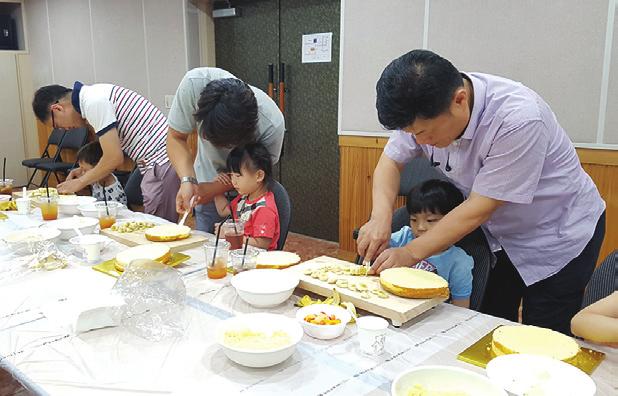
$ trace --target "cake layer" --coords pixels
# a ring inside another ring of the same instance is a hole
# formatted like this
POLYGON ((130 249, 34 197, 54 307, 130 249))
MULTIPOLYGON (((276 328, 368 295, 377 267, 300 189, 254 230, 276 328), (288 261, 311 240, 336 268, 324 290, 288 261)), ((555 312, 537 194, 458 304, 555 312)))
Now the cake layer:
POLYGON ((145 234, 146 239, 155 242, 166 242, 184 239, 188 238, 191 234, 191 228, 187 226, 182 226, 174 224, 168 224, 164 225, 161 225, 146 229, 145 234))
POLYGON ((500 327, 494 331, 492 339, 492 350, 497 356, 505 354, 520 353, 543 355, 551 357, 560 360, 569 360, 579 353, 580 348, 576 341, 565 335, 549 329, 527 325, 506 325, 500 327))
POLYGON ((389 292, 400 297, 413 298, 424 298, 447 297, 449 296, 448 282, 437 274, 422 270, 402 267, 400 268, 392 268, 385 270, 380 273, 380 282, 383 288, 389 292))

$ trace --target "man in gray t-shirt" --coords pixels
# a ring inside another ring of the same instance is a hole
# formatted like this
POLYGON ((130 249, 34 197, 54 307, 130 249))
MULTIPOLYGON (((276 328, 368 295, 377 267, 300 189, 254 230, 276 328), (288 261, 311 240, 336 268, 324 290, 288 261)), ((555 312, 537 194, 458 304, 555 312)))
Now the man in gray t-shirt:
POLYGON ((222 69, 202 67, 191 70, 185 74, 178 88, 168 116, 169 128, 167 143, 168 155, 181 181, 181 186, 176 199, 176 209, 180 214, 190 208, 189 202, 193 196, 198 196, 200 205, 196 208, 196 223, 199 230, 212 232, 213 224, 221 220, 212 201, 213 197, 231 189, 231 183, 225 172, 226 158, 232 148, 254 141, 262 143, 269 151, 273 160, 273 164, 278 162, 281 151, 285 129, 283 115, 273 100, 262 91, 243 82, 230 73, 222 69), (197 131, 199 133, 197 157, 194 165, 187 142, 188 135, 197 131))

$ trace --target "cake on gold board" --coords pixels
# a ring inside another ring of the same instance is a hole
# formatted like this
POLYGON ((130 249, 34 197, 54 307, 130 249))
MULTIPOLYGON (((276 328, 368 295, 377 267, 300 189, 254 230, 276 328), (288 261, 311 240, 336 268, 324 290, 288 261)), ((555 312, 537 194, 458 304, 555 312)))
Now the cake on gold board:
POLYGON ((118 272, 123 272, 126 267, 128 266, 131 261, 139 259, 145 259, 157 261, 162 263, 166 263, 170 260, 171 256, 170 248, 168 246, 154 243, 151 244, 139 245, 123 251, 117 254, 115 258, 115 267, 118 272))
POLYGON ((428 271, 418 269, 399 267, 401 268, 390 268, 385 270, 380 273, 380 285, 387 291, 395 295, 406 298, 424 299, 449 296, 448 282, 443 278, 438 275, 428 271))
POLYGON ((500 327, 493 332, 491 347, 493 353, 497 356, 508 354, 519 353, 542 355, 550 357, 559 360, 566 361, 574 358, 580 352, 580 347, 574 339, 556 331, 531 325, 505 325, 500 327))

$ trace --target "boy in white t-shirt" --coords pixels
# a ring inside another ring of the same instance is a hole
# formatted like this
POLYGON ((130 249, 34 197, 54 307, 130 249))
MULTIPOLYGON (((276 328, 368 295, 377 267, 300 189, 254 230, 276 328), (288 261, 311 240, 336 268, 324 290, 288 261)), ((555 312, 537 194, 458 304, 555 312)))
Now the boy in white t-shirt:
MULTIPOLYGON (((103 178, 91 184, 92 194, 99 201, 107 200, 119 202, 127 206, 127 197, 123 187, 114 174, 111 173, 103 178)), ((97 140, 83 146, 77 153, 77 160, 79 167, 85 171, 88 171, 96 166, 102 157, 103 153, 100 143, 97 140)))

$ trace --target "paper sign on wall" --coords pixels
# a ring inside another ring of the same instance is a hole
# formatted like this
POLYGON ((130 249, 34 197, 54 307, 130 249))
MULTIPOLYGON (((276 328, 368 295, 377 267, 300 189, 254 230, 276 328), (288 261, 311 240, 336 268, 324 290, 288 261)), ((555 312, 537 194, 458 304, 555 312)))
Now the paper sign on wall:
POLYGON ((302 63, 310 63, 331 62, 332 48, 332 32, 327 33, 319 33, 304 35, 302 37, 302 63))

